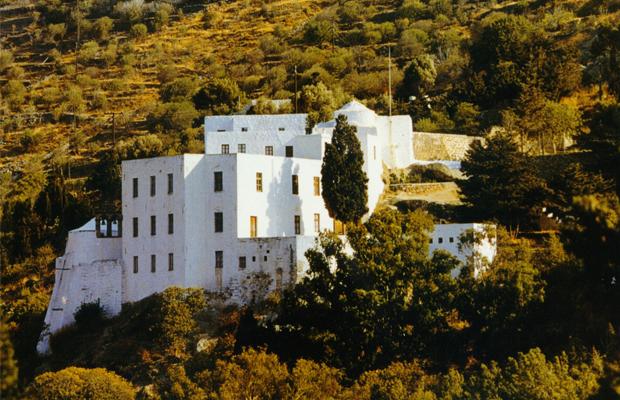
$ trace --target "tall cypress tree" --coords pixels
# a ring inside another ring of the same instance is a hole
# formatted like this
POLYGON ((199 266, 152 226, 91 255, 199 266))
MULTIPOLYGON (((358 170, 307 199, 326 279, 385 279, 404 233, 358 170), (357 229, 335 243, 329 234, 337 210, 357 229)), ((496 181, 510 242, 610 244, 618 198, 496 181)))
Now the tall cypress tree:
POLYGON ((368 210, 367 203, 368 199, 367 188, 368 178, 363 169, 364 157, 359 140, 356 135, 357 130, 355 126, 348 124, 346 115, 339 115, 336 119, 336 126, 333 132, 332 141, 326 145, 321 171, 322 175, 322 196, 331 217, 343 222, 358 222, 368 210))

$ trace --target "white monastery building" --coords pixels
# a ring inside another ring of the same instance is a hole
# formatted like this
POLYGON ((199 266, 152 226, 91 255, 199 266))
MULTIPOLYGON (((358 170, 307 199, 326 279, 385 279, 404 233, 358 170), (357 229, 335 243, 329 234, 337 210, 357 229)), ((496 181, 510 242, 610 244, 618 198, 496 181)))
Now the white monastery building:
MULTIPOLYGON (((201 287, 211 291, 230 291, 234 299, 238 297, 241 284, 246 277, 259 271, 269 275, 273 291, 295 283, 308 267, 303 253, 314 245, 319 232, 337 228, 326 210, 321 193, 321 167, 325 144, 330 142, 335 121, 318 124, 311 132, 306 132, 306 114, 238 115, 205 117, 205 154, 193 154, 126 161, 122 162, 122 218, 117 221, 95 219, 69 233, 65 254, 56 260, 55 284, 45 319, 46 327, 38 346, 39 353, 49 352, 49 335, 74 322, 74 312, 84 303, 98 301, 109 315, 119 314, 123 303, 137 301, 171 286, 201 287)), ((368 177, 368 209, 373 211, 385 186, 382 180, 383 168, 404 168, 414 163, 412 119, 408 116, 380 116, 354 100, 334 113, 346 115, 350 124, 355 125, 364 155, 364 169, 368 177)), ((460 251, 456 246, 459 235, 468 229, 481 229, 477 224, 437 225, 431 240, 431 250, 446 249, 463 260, 474 252, 491 260, 495 253, 494 237, 474 249, 460 251)))

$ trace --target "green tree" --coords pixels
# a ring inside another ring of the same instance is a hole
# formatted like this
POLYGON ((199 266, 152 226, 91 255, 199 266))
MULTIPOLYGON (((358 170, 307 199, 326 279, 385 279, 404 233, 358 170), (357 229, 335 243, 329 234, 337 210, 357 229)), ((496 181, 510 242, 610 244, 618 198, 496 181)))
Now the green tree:
POLYGON ((479 129, 479 124, 480 112, 478 107, 471 103, 466 102, 462 102, 458 104, 454 114, 454 120, 456 124, 456 129, 460 132, 467 134, 478 133, 479 129))
POLYGON ((479 372, 471 376, 466 383, 462 399, 490 399, 539 400, 555 398, 585 400, 595 393, 599 387, 598 380, 602 375, 603 367, 603 359, 596 353, 591 355, 571 359, 564 352, 552 360, 547 360, 544 354, 536 347, 525 353, 519 353, 516 358, 510 357, 502 368, 495 361, 489 365, 483 364, 479 372))
POLYGON ((281 363, 276 355, 267 353, 263 350, 257 350, 250 348, 238 355, 233 356, 230 361, 218 360, 214 371, 205 371, 198 378, 209 393, 222 400, 248 399, 268 399, 285 398, 289 391, 288 381, 289 373, 286 365, 281 363))
POLYGON ((300 97, 301 109, 307 113, 308 113, 307 130, 311 130, 317 123, 329 120, 336 109, 337 105, 337 95, 322 82, 319 82, 315 84, 303 86, 300 97))
POLYGON ((357 131, 356 127, 348 124, 346 116, 340 114, 336 119, 336 126, 333 131, 331 143, 326 144, 321 171, 322 193, 325 203, 331 217, 343 222, 358 222, 368 210, 367 206, 368 198, 367 187, 368 179, 363 169, 364 157, 359 140, 356 135, 357 131))
POLYGON ((620 243, 620 202, 615 194, 610 196, 596 195, 576 196, 573 201, 572 220, 563 226, 562 233, 567 249, 579 258, 585 264, 587 280, 594 284, 598 300, 607 304, 616 304, 606 294, 620 299, 617 289, 612 288, 617 285, 616 281, 620 275, 620 250, 617 244, 620 243))
POLYGON ((147 124, 153 129, 157 131, 163 131, 179 133, 187 129, 192 127, 193 122, 199 117, 198 111, 194 107, 192 103, 188 101, 181 102, 177 102, 158 104, 152 112, 147 117, 147 124))
POLYGON ((317 363, 310 360, 298 359, 290 374, 291 388, 291 399, 337 399, 342 391, 341 382, 344 374, 339 370, 321 363, 317 363))
POLYGON ((500 134, 487 139, 484 145, 479 140, 472 143, 462 163, 462 170, 467 178, 458 182, 459 187, 466 201, 474 211, 478 218, 487 219, 495 219, 502 223, 518 230, 521 225, 530 226, 541 211, 541 205, 546 196, 546 188, 543 181, 538 177, 534 168, 526 156, 520 153, 513 141, 507 137, 500 134))
POLYGON ((27 388, 27 398, 34 399, 59 400, 76 400, 81 399, 106 400, 111 399, 122 400, 135 398, 135 390, 130 383, 114 373, 101 368, 89 369, 70 367, 57 372, 48 372, 36 377, 33 383, 27 388))
POLYGON ((595 159, 595 163, 593 167, 595 173, 599 173, 616 183, 616 193, 620 195, 620 103, 616 104, 600 104, 596 106, 592 115, 589 125, 590 129, 590 133, 583 133, 577 137, 577 144, 582 149, 590 151, 595 159))
POLYGON ((500 18, 482 27, 481 32, 474 37, 471 52, 472 59, 469 75, 466 79, 469 86, 469 95, 475 99, 478 104, 492 106, 513 100, 520 95, 522 89, 531 79, 536 79, 536 85, 549 97, 556 100, 575 89, 580 84, 581 70, 577 61, 577 51, 569 45, 559 43, 539 27, 535 25, 523 16, 508 15, 500 18))
POLYGON ((533 243, 526 239, 510 239, 502 229, 497 231, 497 252, 491 264, 480 269, 477 278, 473 277, 476 260, 469 260, 461 272, 459 283, 459 314, 467 323, 467 327, 462 333, 473 342, 471 346, 475 357, 503 358, 517 351, 529 348, 534 336, 528 329, 545 298, 545 282, 541 270, 542 258, 532 250, 533 243))
POLYGON ((393 360, 434 354, 442 346, 441 341, 451 334, 450 320, 453 313, 453 294, 456 284, 449 274, 457 265, 457 261, 445 253, 436 253, 432 260, 428 260, 428 234, 433 228, 431 218, 421 213, 402 214, 394 210, 380 209, 375 212, 365 224, 352 227, 347 234, 353 251, 353 256, 346 255, 339 240, 332 235, 321 236, 319 247, 306 252, 310 268, 307 276, 289 292, 284 293, 281 312, 277 324, 285 330, 289 330, 302 345, 286 351, 326 359, 333 365, 344 367, 348 373, 357 374, 370 368, 385 366, 393 360))
POLYGON ((226 78, 222 79, 216 78, 211 80, 199 90, 193 97, 193 101, 197 109, 208 111, 211 114, 220 114, 222 115, 229 114, 238 109, 245 96, 238 86, 235 81, 226 78))
POLYGON ((197 330, 198 326, 195 318, 196 314, 206 307, 206 299, 204 291, 200 289, 186 289, 175 287, 170 287, 155 296, 155 304, 148 318, 151 333, 166 354, 176 359, 186 360, 189 355, 189 347, 192 336, 197 330))
POLYGON ((120 201, 121 195, 121 170, 120 166, 121 158, 116 150, 103 150, 96 155, 98 160, 96 167, 88 177, 86 183, 86 189, 95 192, 97 197, 100 201, 107 202, 120 201))
POLYGON ((194 79, 190 77, 176 78, 173 81, 163 84, 160 89, 160 96, 163 102, 177 102, 191 100, 192 97, 197 90, 197 85, 194 79))
POLYGON ((399 92, 400 97, 407 100, 412 96, 420 97, 429 94, 433 88, 437 74, 433 57, 429 55, 425 54, 415 58, 405 69, 405 74, 399 92))
POLYGON ((615 94, 617 99, 620 100, 620 24, 615 27, 608 24, 604 24, 599 28, 596 36, 591 45, 590 51, 593 55, 592 59, 596 60, 597 58, 601 59, 600 66, 600 78, 606 80, 609 86, 610 91, 615 94))

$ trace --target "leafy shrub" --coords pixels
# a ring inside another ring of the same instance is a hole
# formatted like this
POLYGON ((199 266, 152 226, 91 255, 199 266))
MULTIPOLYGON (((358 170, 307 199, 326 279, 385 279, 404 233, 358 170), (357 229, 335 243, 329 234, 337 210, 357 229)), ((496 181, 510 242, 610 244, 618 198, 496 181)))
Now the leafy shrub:
POLYGON ((148 32, 148 29, 146 25, 141 23, 137 23, 139 24, 132 25, 129 32, 130 36, 134 39, 140 40, 145 38, 148 32))
POLYGON ((41 131, 37 131, 29 129, 24 132, 20 138, 20 144, 24 151, 33 151, 42 141, 44 137, 41 131))
POLYGON ((48 31, 46 36, 49 43, 56 44, 61 41, 66 33, 66 27, 65 23, 60 23, 56 24, 51 24, 47 25, 47 31, 48 31))
POLYGON ((108 104, 108 97, 104 91, 98 90, 93 95, 91 101, 91 107, 96 110, 100 110, 103 111, 107 110, 108 104))
POLYGON ((170 15, 174 12, 174 6, 168 3, 158 3, 157 8, 155 12, 153 17, 152 26, 155 31, 158 31, 169 24, 170 15))
POLYGON ((17 65, 12 65, 6 72, 6 77, 10 80, 18 80, 23 78, 25 73, 24 69, 21 66, 17 65))
POLYGON ((324 42, 330 41, 337 36, 337 29, 334 23, 324 19, 314 18, 305 24, 303 34, 304 42, 308 44, 320 44, 324 42))
POLYGON ((199 115, 191 102, 186 101, 182 102, 158 104, 152 112, 147 117, 147 123, 152 129, 159 130, 180 132, 192 126, 193 122, 199 115))
POLYGON ((146 11, 146 7, 143 0, 130 0, 126 1, 122 1, 117 3, 114 8, 114 12, 124 26, 132 26, 140 22, 143 18, 146 11))
POLYGON ((91 32, 93 33, 93 37, 98 40, 107 40, 109 36, 110 31, 114 28, 114 22, 111 18, 107 16, 103 16, 95 21, 92 28, 91 32))
POLYGON ((203 19, 203 25, 205 29, 208 29, 216 27, 221 21, 223 18, 222 14, 212 8, 208 8, 210 9, 205 10, 203 14, 202 21, 203 19))
POLYGON ((75 323, 79 329, 92 330, 100 327, 105 317, 105 311, 101 306, 99 301, 95 301, 97 302, 84 303, 78 308, 74 314, 75 323))
POLYGON ((428 165, 413 165, 409 167, 408 178, 408 182, 413 183, 440 182, 445 182, 454 181, 455 179, 448 167, 442 164, 436 163, 428 165))
POLYGON ((421 29, 411 28, 402 32, 398 44, 399 42, 398 50, 401 56, 408 58, 412 58, 420 55, 424 53, 429 40, 428 34, 421 29))
POLYGON ((237 109, 240 98, 243 100, 244 96, 235 81, 228 79, 212 79, 193 96, 193 101, 197 108, 203 110, 207 110, 214 114, 228 114, 237 109))
POLYGON ((439 132, 440 130, 436 123, 435 123, 429 118, 422 118, 415 122, 414 127, 415 131, 422 132, 439 132))
POLYGON ((14 58, 12 52, 9 50, 4 49, 0 49, 0 73, 4 72, 7 69, 13 64, 14 58))
POLYGON ((188 100, 194 95, 197 90, 197 83, 192 77, 184 77, 182 78, 178 78, 168 83, 163 84, 160 89, 160 98, 165 102, 178 102, 188 100))
POLYGON ((36 377, 33 383, 27 388, 27 394, 29 398, 43 399, 53 399, 76 400, 86 399, 99 400, 115 399, 116 400, 129 400, 135 398, 135 391, 131 384, 119 376, 102 368, 88 369, 74 367, 70 367, 57 372, 48 372, 36 377))
POLYGON ((96 41, 88 41, 82 45, 79 51, 79 61, 82 62, 87 63, 95 61, 98 57, 100 51, 100 47, 96 41))
POLYGON ((7 102, 12 110, 18 110, 22 105, 25 101, 27 91, 25 87, 20 80, 9 80, 2 88, 1 92, 7 102))

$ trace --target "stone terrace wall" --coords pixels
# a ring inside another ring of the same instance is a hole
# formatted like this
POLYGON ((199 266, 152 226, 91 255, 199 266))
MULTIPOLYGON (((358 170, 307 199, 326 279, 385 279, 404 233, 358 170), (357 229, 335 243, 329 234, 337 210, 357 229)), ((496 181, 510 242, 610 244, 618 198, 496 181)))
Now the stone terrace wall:
POLYGON ((413 132, 414 159, 419 160, 449 160, 458 161, 463 159, 471 143, 476 140, 483 140, 482 137, 453 134, 419 132, 413 132))

